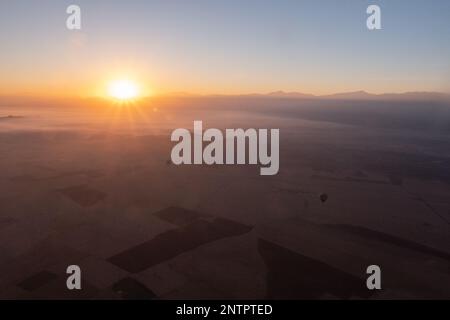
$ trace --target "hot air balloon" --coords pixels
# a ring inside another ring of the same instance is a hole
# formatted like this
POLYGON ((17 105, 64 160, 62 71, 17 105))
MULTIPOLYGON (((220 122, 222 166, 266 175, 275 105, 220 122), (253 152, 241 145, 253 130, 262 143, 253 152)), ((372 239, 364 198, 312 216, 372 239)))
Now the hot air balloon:
POLYGON ((329 196, 325 193, 321 193, 319 197, 322 203, 325 203, 327 201, 328 197, 329 196))

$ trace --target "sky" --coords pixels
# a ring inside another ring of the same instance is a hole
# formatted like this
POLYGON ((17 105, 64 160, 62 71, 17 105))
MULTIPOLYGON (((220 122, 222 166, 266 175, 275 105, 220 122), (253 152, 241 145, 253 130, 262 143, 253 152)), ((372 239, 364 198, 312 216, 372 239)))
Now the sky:
POLYGON ((132 79, 141 85, 145 94, 184 92, 204 94, 229 94, 262 93, 280 90, 319 94, 363 90, 374 93, 417 91, 450 92, 450 1, 446 0, 242 0, 123 0, 0 0, 0 94, 71 95, 91 96, 104 94, 108 82, 122 78, 132 79), (382 14, 382 30, 371 31, 366 28, 366 8, 371 4, 380 5, 382 14), (66 29, 66 8, 73 3, 81 7, 82 28, 79 32, 66 29))

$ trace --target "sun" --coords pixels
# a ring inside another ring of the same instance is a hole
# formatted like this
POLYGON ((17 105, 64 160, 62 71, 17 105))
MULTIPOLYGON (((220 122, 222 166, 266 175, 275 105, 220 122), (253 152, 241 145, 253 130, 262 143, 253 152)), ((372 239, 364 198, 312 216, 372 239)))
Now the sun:
POLYGON ((108 87, 108 94, 113 98, 123 101, 135 99, 139 96, 139 87, 134 81, 123 79, 119 79, 121 80, 116 80, 111 82, 108 87))

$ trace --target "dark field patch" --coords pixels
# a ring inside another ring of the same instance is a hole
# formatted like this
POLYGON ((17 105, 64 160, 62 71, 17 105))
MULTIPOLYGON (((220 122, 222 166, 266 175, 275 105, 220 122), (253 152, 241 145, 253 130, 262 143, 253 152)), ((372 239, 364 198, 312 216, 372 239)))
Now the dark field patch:
POLYGON ((183 253, 194 249, 200 246, 223 238, 245 234, 253 228, 227 219, 219 218, 215 218, 212 222, 203 220, 197 220, 185 226, 165 232, 148 241, 138 245, 114 256, 108 259, 108 261, 125 270, 134 273, 139 272, 175 257, 183 253))
POLYGON ((444 259, 450 262, 450 254, 424 245, 395 236, 385 233, 373 230, 363 227, 350 225, 340 224, 325 224, 324 227, 349 234, 360 236, 364 238, 383 242, 400 247, 420 252, 425 254, 434 256, 439 258, 444 259))
POLYGON ((88 207, 92 206, 105 199, 107 195, 102 192, 88 187, 84 185, 80 185, 58 190, 59 192, 78 204, 83 207, 88 207))
POLYGON ((154 293, 144 285, 136 280, 132 278, 127 277, 117 282, 112 286, 112 290, 122 298, 129 300, 146 300, 153 299, 157 298, 156 294, 154 293))
POLYGON ((267 299, 318 299, 327 294, 332 295, 341 299, 348 299, 352 297, 368 298, 371 294, 365 286, 365 280, 344 272, 322 262, 300 254, 265 240, 259 238, 258 243, 258 250, 266 265, 268 270, 266 279, 267 283, 267 299))
POLYGON ((57 279, 59 277, 55 274, 47 271, 42 271, 36 274, 35 274, 19 283, 18 286, 23 289, 29 291, 33 291, 57 279))
POLYGON ((42 300, 40 299, 53 300, 57 299, 60 300, 68 300, 81 299, 83 300, 95 298, 99 290, 87 281, 82 278, 81 283, 81 290, 68 290, 66 283, 68 274, 61 274, 51 281, 31 292, 29 296, 26 296, 26 299, 35 299, 42 300))

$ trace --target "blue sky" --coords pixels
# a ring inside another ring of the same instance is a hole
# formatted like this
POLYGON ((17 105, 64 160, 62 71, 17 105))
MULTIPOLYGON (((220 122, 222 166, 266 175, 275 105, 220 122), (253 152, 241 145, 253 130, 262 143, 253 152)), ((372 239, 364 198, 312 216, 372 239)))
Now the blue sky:
POLYGON ((0 64, 0 86, 4 92, 65 91, 83 94, 95 94, 101 90, 103 82, 123 74, 137 79, 156 92, 181 91, 204 93, 233 93, 264 92, 278 90, 325 93, 360 90, 376 92, 423 91, 450 91, 450 0, 394 0, 386 1, 368 0, 324 1, 204 0, 162 1, 140 0, 119 1, 109 0, 3 0, 0 4, 0 40, 2 44, 0 64), (82 30, 73 32, 65 29, 66 7, 71 4, 80 5, 82 12, 82 30), (366 9, 369 4, 378 4, 382 10, 382 31, 369 31, 366 27, 366 9))

